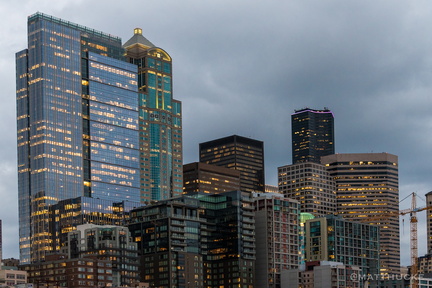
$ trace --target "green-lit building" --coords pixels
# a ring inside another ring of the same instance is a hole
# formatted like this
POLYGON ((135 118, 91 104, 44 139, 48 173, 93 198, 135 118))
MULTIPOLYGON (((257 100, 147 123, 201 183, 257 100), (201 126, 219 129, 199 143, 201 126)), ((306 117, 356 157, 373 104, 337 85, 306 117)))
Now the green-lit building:
POLYGON ((162 200, 181 194, 183 190, 182 141, 181 101, 173 99, 172 70, 172 60, 169 54, 146 39, 142 34, 142 29, 136 28, 134 36, 123 45, 125 49, 127 61, 136 65, 138 69, 139 115, 140 168, 141 172, 140 184, 141 188, 141 201, 162 200))
POLYGON ((380 274, 380 230, 379 226, 356 222, 345 219, 339 216, 328 215, 325 217, 310 219, 305 222, 306 239, 305 254, 306 262, 317 261, 334 261, 343 263, 346 265, 354 265, 360 267, 363 275, 376 275, 380 274))
POLYGON ((305 247, 306 243, 305 234, 306 234, 305 229, 305 224, 307 220, 310 220, 315 218, 314 214, 303 212, 301 214, 300 212, 299 239, 299 263, 300 269, 304 268, 306 263, 305 262, 305 247))

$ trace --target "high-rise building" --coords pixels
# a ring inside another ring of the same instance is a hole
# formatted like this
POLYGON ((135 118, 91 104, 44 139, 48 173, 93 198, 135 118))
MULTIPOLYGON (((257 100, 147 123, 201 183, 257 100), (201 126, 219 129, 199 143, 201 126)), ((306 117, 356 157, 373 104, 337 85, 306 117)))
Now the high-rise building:
MULTIPOLYGON (((427 254, 432 254, 432 211, 431 209, 427 209, 426 211, 427 215, 427 223, 426 221, 427 227, 427 254)), ((426 194, 426 200, 427 206, 432 206, 432 191, 426 194)))
POLYGON ((181 136, 180 103, 172 100, 170 59, 162 49, 148 46, 146 51, 139 42, 145 37, 137 33, 122 47, 121 38, 37 12, 28 18, 28 48, 16 54, 17 80, 18 187, 19 195, 20 256, 23 264, 44 259, 45 252, 51 250, 52 245, 47 226, 48 207, 62 200, 83 196, 115 201, 127 200, 136 202, 162 198, 181 193, 181 155, 181 136), (144 49, 148 56, 133 62, 129 54, 137 47, 144 49), (148 109, 159 124, 152 126, 148 113, 148 109), (165 121, 171 121, 177 129, 174 133, 170 127, 164 125, 165 121), (158 111, 172 109, 173 117, 158 111), (160 100, 161 93, 164 105, 152 105, 160 100), (150 85, 156 92, 150 92, 150 85), (154 159, 164 159, 160 163, 154 159), (163 84, 159 81, 159 73, 162 80, 163 84))
POLYGON ((376 225, 380 227, 380 266, 382 274, 399 274, 400 270, 399 210, 398 165, 398 156, 386 153, 356 153, 352 154, 335 154, 321 157, 322 164, 326 165, 327 169, 336 182, 336 195, 337 213, 347 219, 376 225))
POLYGON ((141 172, 141 199, 145 201, 166 199, 182 193, 183 182, 182 177, 182 135, 181 102, 173 99, 172 74, 172 59, 168 53, 162 49, 155 46, 142 35, 142 29, 136 28, 134 36, 123 45, 126 51, 126 60, 138 66, 139 116, 140 166, 141 172))
POLYGON ((332 261, 341 262, 347 265, 354 265, 360 267, 363 275, 376 275, 380 273, 379 264, 380 245, 379 244, 379 227, 363 223, 354 222, 343 218, 332 215, 308 220, 305 223, 306 238, 305 255, 306 261, 332 261))
POLYGON ((332 112, 328 109, 318 110, 307 108, 303 109, 297 110, 291 115, 292 133, 292 160, 294 164, 301 162, 311 162, 320 163, 320 157, 323 156, 333 154, 335 153, 334 134, 334 117, 332 112))
POLYGON ((186 164, 183 167, 183 187, 184 193, 198 192, 211 193, 219 193, 237 190, 240 190, 240 171, 223 167, 197 162, 186 164))
POLYGON ((264 192, 265 186, 264 161, 264 145, 262 141, 260 141, 236 135, 226 137, 202 143, 199 144, 200 156, 200 162, 229 168, 241 171, 240 179, 241 191, 250 192, 264 192))
POLYGON ((295 199, 300 202, 300 211, 306 213, 310 213, 317 217, 329 214, 336 214, 336 190, 335 183, 324 165, 318 163, 308 162, 302 162, 295 164, 278 167, 279 192, 288 198, 295 199))
POLYGON ((255 222, 256 254, 257 261, 255 267, 255 287, 281 288, 281 271, 285 270, 296 269, 299 265, 299 204, 296 200, 284 198, 283 195, 274 193, 254 193, 255 222))
POLYGON ((253 287, 254 279, 255 249, 253 202, 248 192, 232 191, 217 194, 199 193, 186 194, 172 199, 159 201, 146 206, 131 210, 131 222, 128 227, 133 238, 138 243, 138 247, 141 257, 141 281, 149 283, 151 287, 172 287, 199 288, 208 287, 212 288, 227 287, 253 287))

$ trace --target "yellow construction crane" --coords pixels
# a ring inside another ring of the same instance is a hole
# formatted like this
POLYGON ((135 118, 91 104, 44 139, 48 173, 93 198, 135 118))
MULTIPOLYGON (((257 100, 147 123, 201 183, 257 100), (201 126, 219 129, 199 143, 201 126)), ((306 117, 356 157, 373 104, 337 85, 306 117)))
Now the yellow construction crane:
POLYGON ((409 194, 412 196, 411 205, 411 209, 400 210, 400 215, 410 214, 410 240, 411 262, 411 288, 418 288, 418 241, 417 225, 418 221, 416 213, 419 212, 432 209, 432 206, 417 207, 416 200, 416 196, 417 196, 415 192, 409 194))
POLYGON ((405 215, 410 214, 410 234, 411 268, 411 288, 418 288, 418 240, 417 225, 418 221, 416 213, 426 210, 432 210, 432 206, 418 207, 416 201, 417 193, 413 192, 405 198, 402 201, 412 195, 411 205, 411 209, 405 209, 395 213, 393 212, 389 212, 383 215, 377 215, 374 217, 368 217, 362 220, 362 222, 368 222, 385 219, 397 215, 405 215))

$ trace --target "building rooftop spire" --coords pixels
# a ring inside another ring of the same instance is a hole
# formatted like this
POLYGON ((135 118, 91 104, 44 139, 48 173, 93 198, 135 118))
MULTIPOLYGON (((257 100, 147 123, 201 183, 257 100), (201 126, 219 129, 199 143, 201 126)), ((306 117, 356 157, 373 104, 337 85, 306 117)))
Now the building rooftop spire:
POLYGON ((134 31, 134 35, 122 46, 126 49, 134 45, 145 46, 145 48, 151 48, 156 47, 155 45, 145 38, 142 34, 142 29, 140 28, 135 28, 134 31))

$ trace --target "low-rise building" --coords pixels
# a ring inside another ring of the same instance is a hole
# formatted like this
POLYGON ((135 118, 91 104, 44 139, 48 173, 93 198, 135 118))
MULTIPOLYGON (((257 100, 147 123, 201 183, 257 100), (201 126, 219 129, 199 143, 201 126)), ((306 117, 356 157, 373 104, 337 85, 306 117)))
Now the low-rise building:
POLYGON ((0 287, 2 287, 2 285, 8 286, 12 286, 20 284, 24 284, 27 283, 27 272, 14 269, 7 269, 5 270, 1 269, 0 272, 0 287))
POLYGON ((88 257, 72 259, 67 259, 67 254, 47 254, 44 261, 31 264, 23 265, 22 267, 28 274, 28 282, 33 284, 37 287, 48 287, 66 287, 83 288, 106 287, 112 287, 112 265, 110 260, 102 260, 95 257, 88 257))
POLYGON ((282 280, 281 278, 282 287, 287 288, 296 288, 300 287, 305 288, 343 288, 347 287, 354 288, 360 288, 361 283, 360 281, 361 269, 356 266, 345 265, 339 262, 325 261, 314 261, 312 262, 306 262, 306 270, 302 271, 299 269, 288 270, 282 271, 282 280))

